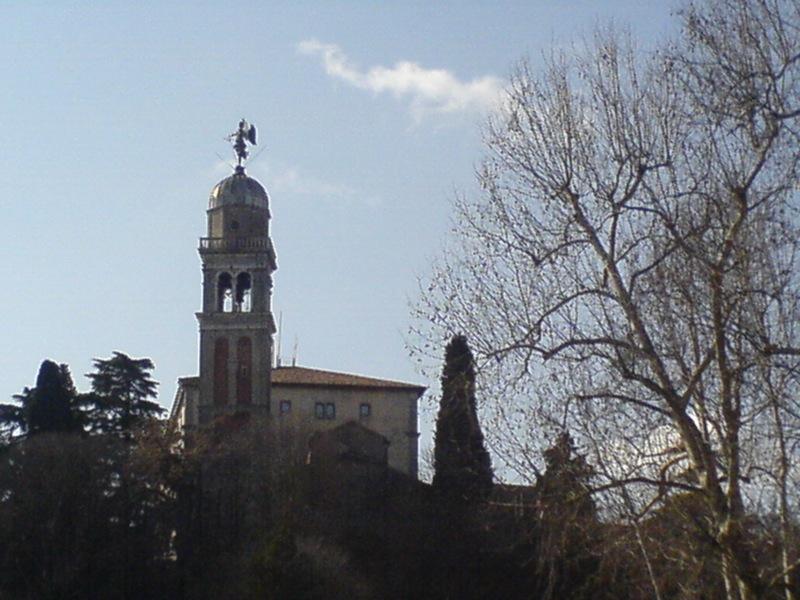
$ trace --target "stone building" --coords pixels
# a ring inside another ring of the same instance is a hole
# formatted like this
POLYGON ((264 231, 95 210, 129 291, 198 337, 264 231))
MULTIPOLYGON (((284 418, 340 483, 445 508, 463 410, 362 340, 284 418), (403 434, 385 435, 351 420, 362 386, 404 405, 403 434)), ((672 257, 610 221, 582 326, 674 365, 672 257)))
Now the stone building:
POLYGON ((275 251, 269 234, 269 197, 263 186, 245 173, 241 160, 247 156, 243 141, 248 132, 243 121, 235 137, 240 161, 233 174, 219 182, 211 191, 207 213, 207 237, 201 237, 198 250, 202 268, 202 304, 197 316, 200 331, 199 376, 180 378, 170 418, 183 428, 207 425, 222 416, 243 413, 270 421, 279 427, 285 424, 305 432, 324 431, 353 420, 388 440, 388 465, 416 478, 418 442, 417 403, 425 388, 418 385, 296 366, 272 368, 273 340, 276 329, 271 306, 273 274, 277 267, 275 251))

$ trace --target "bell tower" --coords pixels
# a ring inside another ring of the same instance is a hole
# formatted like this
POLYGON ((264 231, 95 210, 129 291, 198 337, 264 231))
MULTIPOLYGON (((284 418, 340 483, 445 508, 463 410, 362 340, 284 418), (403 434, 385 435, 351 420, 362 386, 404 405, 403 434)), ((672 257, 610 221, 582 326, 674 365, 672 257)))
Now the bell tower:
POLYGON ((277 268, 275 252, 269 234, 269 196, 260 183, 247 175, 243 164, 248 155, 247 146, 256 143, 256 128, 242 119, 237 130, 230 136, 238 161, 234 173, 217 184, 211 191, 207 213, 207 237, 201 238, 198 250, 201 259, 203 280, 202 311, 197 313, 200 335, 198 424, 208 423, 219 415, 244 412, 259 416, 269 413, 273 338, 276 329, 271 307, 272 275, 277 268))

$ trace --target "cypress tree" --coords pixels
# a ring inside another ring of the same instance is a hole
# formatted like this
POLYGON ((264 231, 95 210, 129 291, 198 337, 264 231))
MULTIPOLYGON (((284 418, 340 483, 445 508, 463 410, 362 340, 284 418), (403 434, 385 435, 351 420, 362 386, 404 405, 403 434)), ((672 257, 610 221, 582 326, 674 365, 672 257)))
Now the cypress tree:
POLYGON ((68 366, 64 364, 59 365, 50 360, 44 360, 40 366, 34 388, 26 387, 12 398, 19 404, 0 404, 0 447, 20 437, 29 436, 44 432, 58 432, 81 431, 82 414, 79 408, 79 399, 68 366))
POLYGON ((435 467, 433 482, 434 488, 454 499, 467 501, 485 498, 492 488, 492 473, 490 457, 484 446, 484 439, 477 416, 475 389, 475 374, 474 359, 464 335, 455 335, 447 345, 441 381, 442 393, 437 420, 434 455, 435 467))
POLYGON ((33 390, 27 390, 21 397, 23 404, 27 428, 30 433, 64 431, 72 431, 78 428, 78 421, 77 416, 74 412, 74 405, 77 394, 67 365, 58 365, 50 360, 44 360, 41 365, 37 376, 36 385, 33 390))

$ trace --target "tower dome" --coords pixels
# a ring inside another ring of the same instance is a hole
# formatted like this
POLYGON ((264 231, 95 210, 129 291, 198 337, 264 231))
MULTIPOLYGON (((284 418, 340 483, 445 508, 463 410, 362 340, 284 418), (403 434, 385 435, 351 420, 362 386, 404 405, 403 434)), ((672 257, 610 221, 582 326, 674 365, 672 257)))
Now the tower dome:
POLYGON ((242 166, 237 166, 235 172, 215 185, 210 194, 209 201, 209 210, 231 205, 245 206, 265 209, 269 209, 269 197, 263 186, 256 180, 246 175, 242 166))

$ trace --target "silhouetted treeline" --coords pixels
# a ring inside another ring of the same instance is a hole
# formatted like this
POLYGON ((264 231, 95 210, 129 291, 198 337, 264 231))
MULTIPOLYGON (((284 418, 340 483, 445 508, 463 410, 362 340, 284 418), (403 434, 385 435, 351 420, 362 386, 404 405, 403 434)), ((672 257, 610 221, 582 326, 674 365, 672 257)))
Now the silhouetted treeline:
MULTIPOLYGON (((284 429, 274 422, 252 420, 245 414, 231 415, 202 430, 177 433, 155 416, 149 362, 111 374, 91 378, 96 393, 105 394, 103 427, 89 426, 87 403, 79 403, 65 366, 45 365, 21 412, 12 411, 15 432, 0 449, 0 598, 143 598, 471 599, 486 598, 589 599, 713 599, 725 597, 724 585, 703 525, 706 509, 698 496, 675 494, 637 523, 620 523, 604 518, 589 492, 594 470, 564 431, 543 455, 545 468, 533 486, 496 484, 478 494, 452 494, 408 477, 355 450, 337 454, 309 454, 308 431, 284 429), (135 387, 121 385, 126 378, 139 381, 135 387)), ((754 519, 752 525, 764 569, 781 563, 772 540, 780 533, 780 523, 754 519)), ((786 598, 778 585, 763 598, 786 598)), ((478 465, 487 466, 482 452, 476 451, 478 465)), ((443 464, 464 464, 460 457, 443 464)), ((130 367, 136 361, 117 359, 130 367)))

